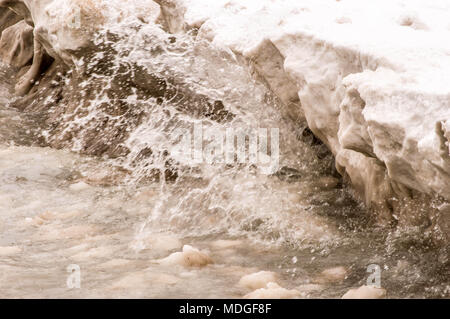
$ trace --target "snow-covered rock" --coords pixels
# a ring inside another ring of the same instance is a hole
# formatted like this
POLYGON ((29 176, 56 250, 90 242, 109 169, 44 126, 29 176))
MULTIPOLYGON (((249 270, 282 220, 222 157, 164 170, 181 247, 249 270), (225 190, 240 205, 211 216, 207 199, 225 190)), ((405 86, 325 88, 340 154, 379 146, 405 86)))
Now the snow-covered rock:
POLYGON ((42 0, 38 1, 30 0, 18 0, 14 1, 6 0, 0 1, 0 7, 8 7, 30 25, 34 28, 34 35, 40 44, 45 48, 46 52, 56 59, 61 59, 68 63, 74 63, 73 58, 75 51, 88 46, 93 37, 93 32, 98 29, 101 25, 103 18, 102 11, 99 6, 102 2, 78 0, 65 0, 61 1, 49 0, 42 0))
POLYGON ((285 104, 286 113, 291 119, 305 116, 310 128, 334 153, 339 172, 350 179, 355 188, 374 209, 385 212, 396 208, 391 198, 413 198, 417 192, 450 198, 450 158, 449 149, 450 121, 450 44, 447 40, 450 35, 450 5, 448 1, 402 0, 365 1, 357 0, 338 1, 324 0, 281 1, 259 0, 240 1, 236 0, 160 0, 168 29, 174 33, 197 27, 199 36, 247 58, 254 65, 257 72, 285 104))
POLYGON ((85 0, 0 0, 0 7, 7 8, 13 11, 30 25, 34 27, 34 35, 49 55, 56 59, 62 59, 65 63, 70 64, 75 63, 77 58, 81 58, 85 48, 93 46, 94 33, 100 29, 105 23, 111 20, 120 18, 117 7, 118 2, 99 0, 97 1, 85 0))
MULTIPOLYGON (((8 37, 0 48, 0 57, 3 62, 21 67, 23 63, 18 63, 9 56, 15 52, 28 53, 34 49, 34 59, 31 67, 22 78, 16 87, 16 93, 23 95, 28 93, 39 76, 47 55, 64 64, 79 71, 84 67, 83 60, 98 50, 98 46, 95 42, 95 34, 108 24, 112 24, 129 16, 141 16, 146 17, 147 21, 156 20, 159 10, 154 2, 148 1, 139 6, 140 12, 127 12, 122 8, 127 8, 122 1, 60 0, 0 0, 0 29, 8 37), (10 26, 16 17, 21 19, 16 25, 10 26), (28 33, 32 27, 33 37, 28 33), (14 41, 9 40, 15 37, 14 41), (11 15, 12 11, 16 15, 11 15), (3 31, 8 26, 9 28, 3 31)), ((133 10, 137 6, 130 6, 133 10)))
MULTIPOLYGON (((170 100, 180 111, 219 121, 227 121, 233 117, 225 108, 221 101, 197 92, 180 77, 169 71, 162 74, 147 69, 152 67, 153 58, 163 52, 159 46, 171 37, 156 24, 161 11, 158 5, 150 0, 43 0, 39 1, 25 0, 0 0, 0 8, 12 10, 33 28, 33 39, 25 44, 33 50, 32 66, 26 65, 17 73, 15 89, 16 94, 24 97, 12 101, 11 106, 24 111, 40 112, 51 109, 45 123, 52 129, 45 134, 46 144, 56 148, 67 148, 91 155, 117 157, 125 155, 130 151, 125 142, 131 133, 143 121, 144 107, 136 108, 137 102, 153 98, 160 102, 165 99, 170 100), (84 115, 87 107, 89 116, 84 115)), ((164 174, 166 179, 176 179, 176 173, 164 174)), ((5 53, 14 48, 6 44, 5 53)), ((154 172, 154 177, 159 178, 160 172, 154 172)))

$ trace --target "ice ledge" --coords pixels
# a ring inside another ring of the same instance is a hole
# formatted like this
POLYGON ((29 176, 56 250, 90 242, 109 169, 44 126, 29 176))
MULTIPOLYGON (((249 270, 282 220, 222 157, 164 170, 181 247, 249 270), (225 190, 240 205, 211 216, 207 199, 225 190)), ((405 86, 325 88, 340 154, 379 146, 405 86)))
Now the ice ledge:
POLYGON ((350 180, 369 205, 380 211, 395 210, 397 198, 417 200, 424 194, 450 199, 450 155, 449 151, 450 117, 450 46, 447 40, 450 35, 450 5, 444 1, 429 2, 420 0, 412 1, 381 1, 377 2, 354 0, 342 1, 276 1, 262 0, 252 1, 218 0, 159 0, 168 30, 175 32, 196 28, 199 36, 248 58, 255 65, 258 72, 285 104, 289 117, 305 116, 311 129, 335 153, 338 170, 350 180))

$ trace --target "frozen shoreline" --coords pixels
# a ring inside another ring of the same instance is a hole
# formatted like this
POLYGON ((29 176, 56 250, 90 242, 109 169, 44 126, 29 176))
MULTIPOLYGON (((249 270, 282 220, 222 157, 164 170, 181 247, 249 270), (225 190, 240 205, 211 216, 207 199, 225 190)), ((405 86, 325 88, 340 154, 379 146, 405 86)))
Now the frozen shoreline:
POLYGON ((352 183, 368 204, 378 210, 403 210, 390 200, 394 197, 413 201, 419 197, 415 192, 438 195, 450 200, 450 165, 449 142, 450 96, 450 46, 446 40, 450 35, 450 5, 444 1, 429 3, 425 1, 382 1, 375 3, 367 1, 229 1, 176 0, 160 1, 168 28, 173 32, 181 32, 197 27, 199 36, 247 58, 273 91, 280 97, 292 118, 304 115, 312 131, 327 144, 336 157, 337 167, 342 175, 348 175, 352 183))

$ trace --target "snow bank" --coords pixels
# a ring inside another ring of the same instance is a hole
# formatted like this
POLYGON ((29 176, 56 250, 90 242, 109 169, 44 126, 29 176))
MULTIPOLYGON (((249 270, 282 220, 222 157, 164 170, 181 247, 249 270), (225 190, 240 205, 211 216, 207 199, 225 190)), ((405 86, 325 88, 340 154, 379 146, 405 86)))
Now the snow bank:
POLYGON ((415 192, 439 195, 450 200, 450 162, 449 147, 450 125, 450 46, 450 5, 449 1, 401 0, 366 1, 356 0, 335 1, 329 0, 276 1, 264 0, 161 0, 167 28, 174 33, 197 27, 199 36, 247 58, 253 65, 257 72, 284 103, 291 118, 305 116, 311 129, 335 154, 337 168, 342 175, 347 176, 369 205, 380 211, 396 210, 392 197, 413 199, 415 192))

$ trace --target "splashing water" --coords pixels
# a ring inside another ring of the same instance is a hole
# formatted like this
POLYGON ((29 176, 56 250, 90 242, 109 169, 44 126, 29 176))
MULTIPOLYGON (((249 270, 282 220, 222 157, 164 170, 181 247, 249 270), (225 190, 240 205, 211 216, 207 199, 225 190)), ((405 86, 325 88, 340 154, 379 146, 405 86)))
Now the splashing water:
POLYGON ((383 272, 383 286, 391 297, 445 297, 449 294, 448 255, 445 249, 433 247, 426 234, 373 229, 368 211, 357 202, 333 169, 333 159, 324 146, 315 142, 303 122, 295 122, 284 117, 281 104, 263 84, 257 82, 242 58, 195 37, 195 32, 175 36, 137 18, 112 23, 96 36, 97 52, 76 64, 85 68, 82 79, 73 79, 70 72, 59 79, 75 92, 76 104, 56 105, 51 97, 46 101, 51 115, 58 121, 52 128, 43 125, 39 114, 20 113, 6 106, 14 98, 9 94, 10 78, 14 71, 2 66, 0 80, 0 230, 1 297, 241 297, 250 291, 238 285, 241 276, 261 270, 278 273, 280 286, 300 290, 302 297, 339 297, 349 289, 366 283, 368 264, 379 264, 383 272), (279 130, 279 169, 273 174, 262 174, 253 163, 193 163, 185 157, 177 157, 174 151, 180 141, 174 132, 181 128, 193 133, 195 125, 217 132, 242 129, 275 128, 279 130), (203 268, 161 264, 157 261, 180 249, 185 243, 207 251, 214 264, 203 268), (66 285, 67 265, 79 264, 82 275, 82 289, 69 289, 66 285), (166 90, 176 92, 169 97, 143 94, 150 78, 164 80, 166 90), (342 282, 327 281, 319 275, 323 269, 344 266, 348 274, 342 282), (224 106, 218 112, 224 116, 206 116, 200 105, 213 105, 218 101, 224 106), (104 153, 113 146, 115 151, 107 156, 83 156, 93 144, 104 153), (58 150, 38 146, 38 140, 43 138, 50 144, 66 149, 58 150), (123 107, 110 109, 111 104, 123 107))

